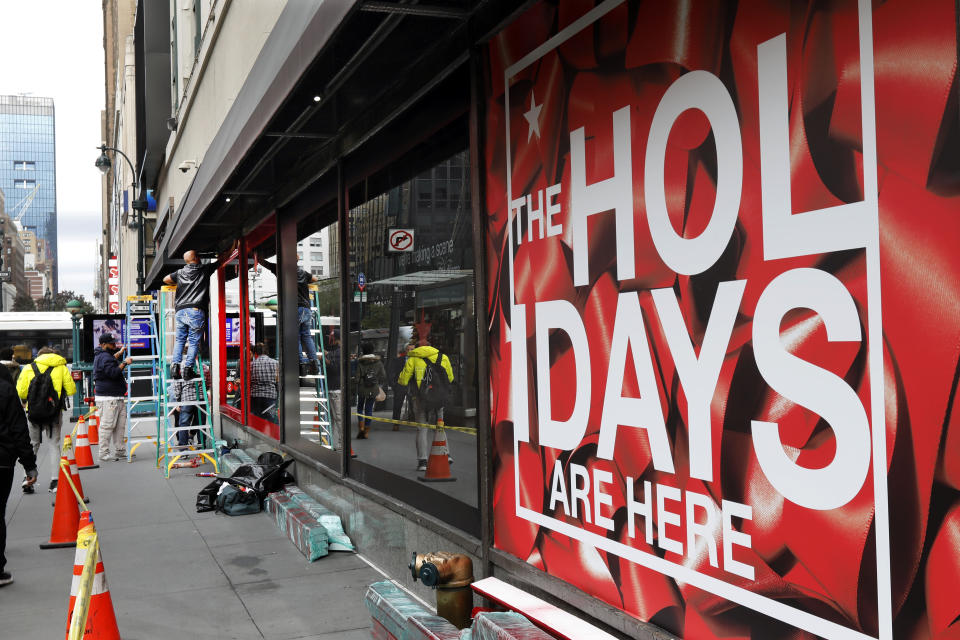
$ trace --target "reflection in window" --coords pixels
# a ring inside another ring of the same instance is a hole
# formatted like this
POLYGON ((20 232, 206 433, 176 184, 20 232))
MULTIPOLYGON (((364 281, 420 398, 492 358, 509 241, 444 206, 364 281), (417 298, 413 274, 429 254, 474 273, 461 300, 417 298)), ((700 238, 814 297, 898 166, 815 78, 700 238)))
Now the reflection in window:
MULTIPOLYGON (((354 407, 353 444, 359 460, 412 480, 423 474, 437 429, 438 418, 448 425, 470 428, 476 426, 477 394, 473 256, 468 163, 466 152, 461 152, 418 176, 350 210, 350 266, 353 285, 349 347, 350 401, 354 407), (426 362, 439 359, 454 379, 440 407, 427 406, 421 386, 426 362), (415 244, 410 252, 387 252, 384 239, 392 228, 414 228, 415 244), (394 423, 390 420, 414 421, 428 426, 423 429, 394 423), (385 372, 383 383, 371 373, 380 362, 385 372), (362 272, 367 284, 362 292, 355 283, 362 272), (384 400, 375 399, 382 387, 384 400)), ((455 482, 429 486, 469 505, 477 506, 476 456, 477 446, 475 433, 445 429, 450 459, 456 459, 455 482)))

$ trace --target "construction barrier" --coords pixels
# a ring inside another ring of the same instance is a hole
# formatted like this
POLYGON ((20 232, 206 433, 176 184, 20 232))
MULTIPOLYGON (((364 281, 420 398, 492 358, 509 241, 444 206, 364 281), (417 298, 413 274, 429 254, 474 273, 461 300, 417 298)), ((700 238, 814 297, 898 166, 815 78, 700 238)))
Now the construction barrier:
POLYGON ((121 640, 100 553, 98 537, 90 512, 85 510, 81 517, 77 534, 77 545, 67 619, 66 640, 121 640))
POLYGON ((73 485, 77 490, 82 500, 89 503, 91 499, 86 495, 80 479, 79 471, 75 456, 73 444, 69 435, 64 437, 64 445, 63 450, 66 455, 70 473, 73 481, 73 485))
POLYGON ((78 419, 77 428, 76 460, 78 468, 83 470, 88 469, 99 468, 99 464, 95 463, 90 447, 88 436, 88 427, 84 415, 78 419))
POLYGON ((56 496, 49 542, 39 544, 41 549, 60 548, 76 546, 78 527, 80 519, 80 510, 87 511, 86 506, 79 492, 73 482, 66 456, 67 443, 65 441, 63 454, 61 458, 57 492, 56 496), (64 489, 69 486, 72 490, 73 495, 64 489))
POLYGON ((456 480, 451 474, 449 460, 449 450, 447 446, 446 437, 442 419, 438 423, 424 475, 418 476, 418 480, 425 482, 447 482, 456 480))

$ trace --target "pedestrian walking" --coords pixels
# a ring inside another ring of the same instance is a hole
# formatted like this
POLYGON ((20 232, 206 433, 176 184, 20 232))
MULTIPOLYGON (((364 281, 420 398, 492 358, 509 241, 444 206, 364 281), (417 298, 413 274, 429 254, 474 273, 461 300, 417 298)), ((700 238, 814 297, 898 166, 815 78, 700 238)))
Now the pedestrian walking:
POLYGON ((0 366, 0 588, 13 582, 12 576, 6 569, 5 545, 6 541, 6 529, 5 508, 12 486, 16 464, 18 459, 26 474, 25 485, 32 487, 38 476, 35 454, 30 442, 30 438, 25 415, 8 368, 0 366))
MULTIPOLYGON (((46 439, 51 465, 51 478, 48 491, 56 492, 59 475, 59 463, 61 455, 61 431, 64 411, 67 406, 67 398, 76 393, 76 387, 71 374, 66 365, 66 360, 51 347, 43 347, 38 351, 38 355, 34 362, 23 368, 17 380, 16 387, 19 398, 27 404, 30 439, 35 457, 41 445, 46 439)), ((33 493, 33 484, 24 484, 24 493, 33 493)))
MULTIPOLYGON (((309 285, 317 281, 316 277, 298 265, 296 273, 297 283, 297 308, 299 328, 300 356, 300 376, 313 375, 319 375, 319 358, 318 349, 313 334, 314 327, 312 306, 309 285)), ((265 260, 260 260, 261 264, 276 276, 278 271, 276 265, 265 260)))
POLYGON ((124 372, 125 367, 133 362, 129 356, 121 360, 123 349, 118 350, 115 337, 108 332, 99 337, 99 346, 94 353, 93 376, 95 391, 95 401, 100 410, 99 443, 99 457, 101 461, 111 460, 111 449, 115 461, 126 456, 124 443, 126 424, 125 397, 127 388, 124 372))
POLYGON ((252 360, 250 367, 250 383, 251 411, 257 416, 275 422, 272 412, 276 409, 278 397, 278 362, 267 354, 267 349, 264 343, 258 342, 251 349, 252 360))
MULTIPOLYGON (((450 387, 454 379, 453 373, 449 358, 435 347, 423 344, 408 351, 406 363, 398 378, 398 383, 408 387, 409 398, 412 404, 415 423, 435 425, 443 418, 444 406, 448 400, 450 387)), ((417 471, 425 471, 431 445, 430 436, 432 429, 427 427, 419 427, 416 439, 417 471)))
POLYGON ((187 265, 162 279, 166 284, 176 286, 175 303, 175 340, 171 362, 171 378, 176 379, 182 377, 188 381, 199 376, 193 368, 203 333, 206 326, 206 317, 209 300, 209 279, 218 267, 216 261, 203 266, 194 250, 189 250, 182 255, 187 265), (187 349, 186 354, 182 355, 185 344, 187 349))
POLYGON ((358 419, 358 430, 357 439, 366 439, 369 433, 372 415, 377 396, 382 392, 382 387, 386 382, 386 372, 380 356, 373 353, 373 344, 365 343, 361 345, 361 355, 358 360, 355 382, 358 392, 358 403, 357 407, 358 419))

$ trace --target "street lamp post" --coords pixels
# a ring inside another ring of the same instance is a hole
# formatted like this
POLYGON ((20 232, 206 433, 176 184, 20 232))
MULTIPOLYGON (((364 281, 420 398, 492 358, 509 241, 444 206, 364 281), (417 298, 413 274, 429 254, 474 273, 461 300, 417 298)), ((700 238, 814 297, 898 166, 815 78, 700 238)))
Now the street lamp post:
MULTIPOLYGON (((66 310, 71 314, 72 324, 72 337, 73 371, 78 371, 80 359, 80 325, 83 315, 83 305, 77 300, 72 298, 65 306, 66 310)), ((78 386, 74 397, 73 410, 73 417, 75 421, 80 415, 80 403, 83 396, 82 385, 82 377, 78 386)))
POLYGON ((104 175, 110 171, 112 163, 106 151, 112 151, 123 157, 129 165, 133 179, 134 199, 131 203, 131 208, 134 210, 138 235, 137 279, 138 295, 143 295, 145 286, 145 249, 144 226, 144 212, 148 206, 146 200, 139 198, 140 192, 139 178, 129 157, 118 149, 104 145, 100 145, 101 154, 94 164, 104 175))

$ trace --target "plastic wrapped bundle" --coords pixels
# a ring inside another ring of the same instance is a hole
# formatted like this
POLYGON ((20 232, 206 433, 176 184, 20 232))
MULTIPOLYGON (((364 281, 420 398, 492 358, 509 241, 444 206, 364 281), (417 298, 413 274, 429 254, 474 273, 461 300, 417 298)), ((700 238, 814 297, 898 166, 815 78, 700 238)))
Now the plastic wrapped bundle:
POLYGON ((231 453, 221 456, 220 469, 221 475, 230 476, 243 464, 236 456, 231 453))
POLYGON ((409 616, 400 640, 460 640, 461 636, 460 631, 446 619, 434 615, 418 616, 409 616))
POLYGON ((312 514, 292 501, 288 495, 279 492, 270 495, 265 502, 265 510, 273 515, 278 527, 311 562, 329 554, 328 536, 326 529, 316 521, 312 514))
POLYGON ((364 598, 364 602, 375 623, 374 628, 379 624, 390 636, 400 639, 408 625, 408 618, 435 617, 421 605, 390 581, 382 581, 369 585, 364 598))
POLYGON ((552 636, 537 627, 521 614, 513 612, 485 612, 477 615, 474 619, 471 640, 555 640, 552 636))
POLYGON ((356 551, 350 539, 344 531, 340 517, 325 507, 299 488, 293 485, 289 485, 284 488, 284 492, 288 494, 292 500, 312 514, 315 518, 327 531, 330 551, 356 551))
POLYGON ((241 462, 241 464, 256 464, 256 460, 249 454, 244 450, 240 448, 231 450, 231 453, 237 457, 241 462))

